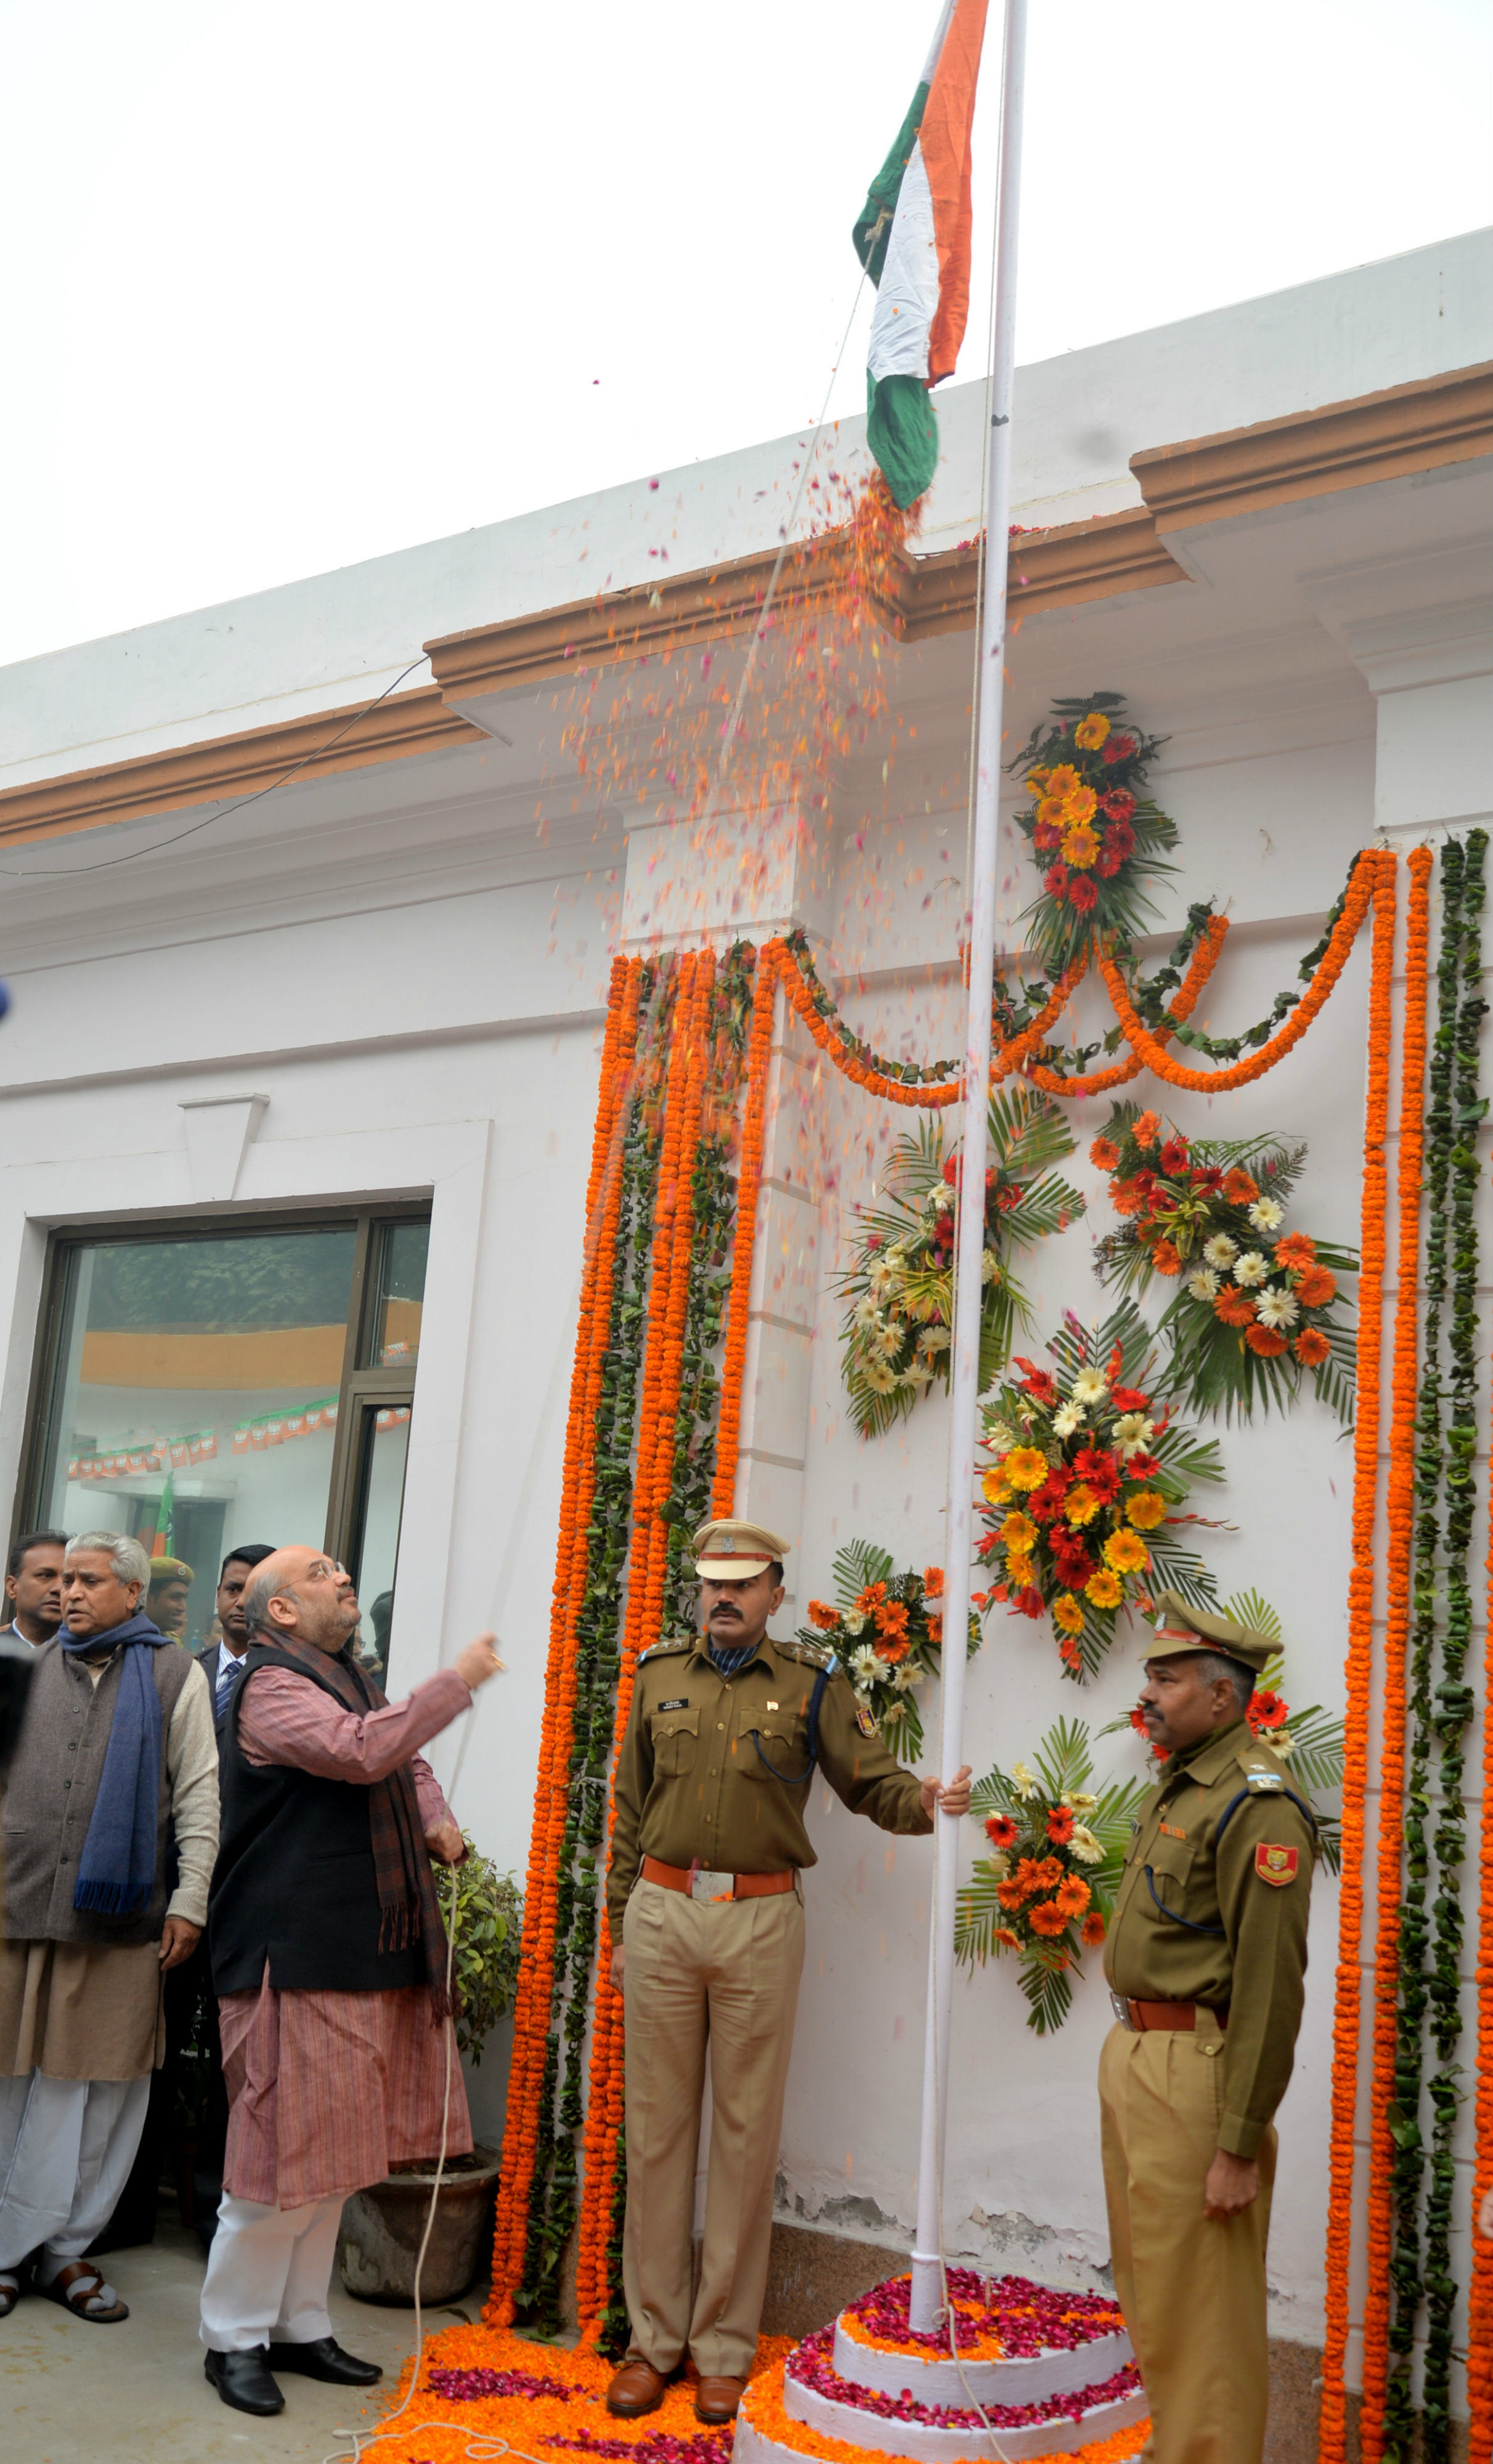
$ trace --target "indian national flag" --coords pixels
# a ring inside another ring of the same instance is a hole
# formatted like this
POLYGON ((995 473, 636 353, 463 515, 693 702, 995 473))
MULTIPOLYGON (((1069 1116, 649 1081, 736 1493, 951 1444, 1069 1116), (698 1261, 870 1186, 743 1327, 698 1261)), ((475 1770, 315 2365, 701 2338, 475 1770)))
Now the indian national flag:
POLYGON ((971 234, 970 132, 988 0, 945 0, 936 33, 908 114, 872 187, 853 234, 858 255, 879 289, 868 359, 868 442, 898 506, 907 507, 928 487, 937 463, 937 429, 927 388, 954 371, 968 318, 971 234))

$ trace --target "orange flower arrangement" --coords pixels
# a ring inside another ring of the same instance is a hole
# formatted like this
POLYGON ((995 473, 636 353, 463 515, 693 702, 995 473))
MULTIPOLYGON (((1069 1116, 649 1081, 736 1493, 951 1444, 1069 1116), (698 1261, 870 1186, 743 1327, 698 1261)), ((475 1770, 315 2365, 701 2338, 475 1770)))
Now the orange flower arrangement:
POLYGON ((1387 848, 1362 858, 1324 970, 1351 916, 1355 932, 1371 898, 1373 917, 1368 1034, 1369 1059, 1362 1201, 1351 1571, 1349 1580, 1342 1829, 1342 1867, 1331 2092, 1326 2279, 1326 2335, 1318 2464, 1345 2464, 1347 2402, 1344 2368, 1348 2333, 1356 2095, 1361 2015, 1361 1949, 1364 1911, 1363 1863, 1370 1699, 1381 1355, 1388 1182, 1385 1155, 1393 1032, 1392 1004, 1397 857, 1387 848))
POLYGON ((1398 1236, 1387 1505, 1386 1630, 1381 1718, 1378 1870, 1374 1963, 1368 2213, 1368 2277, 1364 2308, 1363 2409, 1359 2433, 1365 2464, 1375 2464, 1382 2452, 1388 2370, 1394 2145, 1389 2118, 1394 2099, 1406 1721, 1406 1654, 1410 1621, 1417 1384, 1419 1223, 1424 1136, 1423 1095, 1425 1068, 1431 850, 1419 847, 1411 853, 1397 1169, 1398 1236))

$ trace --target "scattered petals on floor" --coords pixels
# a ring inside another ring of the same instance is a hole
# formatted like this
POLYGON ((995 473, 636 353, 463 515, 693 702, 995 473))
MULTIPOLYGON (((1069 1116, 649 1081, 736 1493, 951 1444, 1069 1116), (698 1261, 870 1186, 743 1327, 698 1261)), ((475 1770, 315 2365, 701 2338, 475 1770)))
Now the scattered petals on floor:
MULTIPOLYGON (((607 2464, 729 2464, 731 2431, 702 2426, 695 2416, 692 2387, 681 2382, 670 2387, 658 2409, 632 2423, 607 2413, 603 2398, 614 2367, 587 2347, 566 2350, 481 2325, 452 2327, 427 2343, 418 2390, 390 2435, 374 2432, 364 2449, 370 2464, 466 2464, 472 2443, 488 2438, 546 2464, 571 2464, 574 2456, 607 2459, 607 2464)), ((783 2405, 784 2367, 794 2340, 762 2339, 746 2402, 754 2424, 770 2438, 824 2464, 886 2464, 885 2456, 811 2430, 788 2415, 783 2405)), ((1062 2459, 1062 2464, 1130 2464, 1148 2436, 1149 2422, 1142 2422, 1062 2459)), ((409 2384, 407 2371, 390 2403, 391 2411, 409 2384)))
MULTIPOLYGON (((709 2429, 695 2417, 693 2387, 681 2382, 670 2387, 658 2409, 633 2423, 607 2413, 603 2396, 616 2367, 585 2346, 569 2350, 482 2325, 451 2327, 427 2341, 417 2392, 389 2436, 374 2434, 366 2447, 369 2464, 466 2464, 468 2443, 484 2437, 505 2441, 515 2452, 538 2456, 543 2464, 572 2464, 576 2455, 609 2459, 609 2464, 729 2464, 731 2431, 709 2429)), ((792 2339, 763 2339, 756 2357, 759 2371, 787 2357, 792 2339)), ((408 2369, 390 2402, 391 2413, 408 2386, 408 2369)))

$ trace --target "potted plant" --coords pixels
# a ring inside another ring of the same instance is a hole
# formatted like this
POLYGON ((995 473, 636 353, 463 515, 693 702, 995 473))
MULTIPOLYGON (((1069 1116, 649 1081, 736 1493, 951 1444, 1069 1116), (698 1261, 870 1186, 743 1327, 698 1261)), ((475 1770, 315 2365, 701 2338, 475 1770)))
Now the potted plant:
MULTIPOLYGON (((517 1881, 480 1855, 463 1833, 467 1856, 456 1870, 454 1982, 457 2010, 455 2035, 457 2052, 478 2065, 488 2034, 511 2007, 517 1984, 523 1903, 517 1881)), ((400 2166, 382 2182, 355 2194, 345 2205, 338 2249, 342 2279, 348 2292, 368 2300, 408 2306, 414 2300, 414 2274, 436 2179, 438 2149, 400 2166)), ((468 2154, 446 2158, 419 2286, 422 2305, 450 2301, 466 2289, 478 2272, 490 2229, 500 2166, 500 2150, 479 2146, 468 2154)))

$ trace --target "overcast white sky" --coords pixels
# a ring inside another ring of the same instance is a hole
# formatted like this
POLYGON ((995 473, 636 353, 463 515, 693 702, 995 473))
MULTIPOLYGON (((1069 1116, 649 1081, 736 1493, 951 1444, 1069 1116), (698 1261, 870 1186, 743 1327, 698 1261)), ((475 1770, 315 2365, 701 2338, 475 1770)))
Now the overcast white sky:
MULTIPOLYGON (((439 7, 351 0, 0 0, 0 227, 5 231, 5 380, 0 391, 0 663, 493 520, 780 432, 817 413, 857 285, 848 227, 910 97, 939 0, 442 0, 439 7)), ((1493 17, 1484 0, 1033 0, 1017 355, 1036 360, 1424 244, 1493 219, 1493 152, 1487 142, 1493 17)), ((984 105, 975 128, 976 297, 986 295, 999 0, 992 0, 984 105)), ((832 407, 863 407, 865 298, 832 407)), ((983 311, 971 323, 960 375, 983 366, 983 311)))

